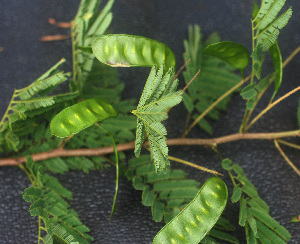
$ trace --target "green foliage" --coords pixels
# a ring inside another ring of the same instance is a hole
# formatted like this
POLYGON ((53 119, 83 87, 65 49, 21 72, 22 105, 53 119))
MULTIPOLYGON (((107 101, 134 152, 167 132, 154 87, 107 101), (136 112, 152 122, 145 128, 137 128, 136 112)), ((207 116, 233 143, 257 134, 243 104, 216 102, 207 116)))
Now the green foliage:
POLYGON ((255 17, 252 21, 253 43, 254 49, 252 55, 253 64, 252 68, 255 75, 260 80, 261 67, 263 62, 264 56, 263 58, 262 53, 270 49, 271 46, 274 45, 281 29, 286 25, 292 14, 292 10, 291 7, 283 13, 278 17, 277 16, 280 11, 285 4, 285 0, 262 0, 261 8, 257 11, 255 8, 255 17))
POLYGON ((217 57, 225 61, 234 67, 239 69, 243 71, 245 67, 249 64, 250 58, 248 51, 243 45, 234 42, 226 41, 222 41, 224 42, 220 42, 208 45, 204 50, 204 54, 206 54, 217 57))
POLYGON ((283 69, 282 62, 282 58, 281 54, 277 41, 275 41, 275 43, 270 47, 269 51, 272 58, 275 70, 275 90, 272 96, 271 101, 272 101, 281 85, 282 81, 283 69))
POLYGON ((138 158, 134 158, 129 161, 128 169, 125 174, 127 178, 133 182, 133 187, 138 190, 143 190, 143 203, 145 203, 145 196, 152 195, 152 202, 147 204, 152 210, 153 218, 156 222, 160 222, 164 218, 165 222, 169 222, 174 217, 178 214, 183 207, 194 198, 198 191, 199 182, 186 179, 186 173, 181 170, 173 170, 168 168, 164 174, 157 174, 155 168, 148 155, 142 155, 138 158))
POLYGON ((39 216, 39 233, 46 231, 46 234, 43 238, 40 233, 38 238, 46 244, 55 243, 57 238, 64 243, 78 242, 83 244, 93 240, 91 236, 87 234, 90 231, 88 227, 82 224, 77 214, 65 200, 72 200, 72 193, 64 187, 61 184, 56 178, 47 174, 43 173, 42 167, 39 165, 34 163, 31 157, 27 158, 26 170, 31 175, 32 187, 26 188, 23 193, 23 199, 27 202, 31 203, 29 210, 31 216, 39 216), (44 226, 40 223, 43 219, 44 226))
POLYGON ((136 66, 141 67, 151 67, 156 64, 158 66, 164 65, 166 72, 170 68, 176 66, 176 60, 175 56, 173 52, 168 46, 163 43, 147 38, 141 36, 137 36, 121 34, 112 34, 110 35, 103 35, 96 40, 95 41, 92 46, 93 52, 97 59, 101 62, 108 65, 116 67, 132 67, 136 66))
POLYGON ((76 104, 66 108, 54 117, 50 124, 50 128, 53 134, 59 137, 63 138, 75 134, 88 127, 98 122, 106 119, 112 117, 116 117, 118 113, 115 110, 112 106, 103 100, 98 98, 99 99, 93 98, 95 99, 89 99, 76 104))
POLYGON ((158 232, 153 241, 153 243, 184 243, 195 244, 199 243, 215 224, 226 206, 228 193, 226 185, 220 178, 212 177, 207 180, 201 188, 193 200, 175 217, 165 226, 158 232))
MULTIPOLYGON (((142 198, 142 203, 146 206, 151 206, 152 217, 154 221, 159 222, 163 219, 167 223, 171 221, 182 209, 186 207, 189 202, 194 198, 199 190, 200 183, 194 180, 188 179, 186 177, 186 173, 181 170, 175 170, 168 168, 164 174, 157 174, 155 167, 151 161, 151 158, 147 155, 142 155, 138 158, 130 159, 127 171, 125 172, 125 176, 130 180, 131 180, 135 189, 143 191, 142 198)), ((235 237, 223 231, 233 231, 236 229, 225 218, 221 217, 216 224, 213 229, 216 230, 213 237, 221 240, 225 238, 232 240, 231 243, 238 243, 235 237)))
MULTIPOLYGON (((142 190, 142 204, 150 207, 154 221, 158 222, 164 220, 167 224, 153 241, 166 243, 178 240, 181 243, 217 243, 217 239, 238 244, 238 240, 227 232, 235 229, 227 220, 220 216, 226 204, 227 189, 223 181, 218 178, 211 178, 199 189, 200 183, 194 180, 187 179, 184 171, 169 168, 168 151, 166 143, 166 129, 162 123, 168 116, 168 111, 183 100, 191 118, 196 118, 221 96, 241 80, 234 72, 238 69, 244 69, 249 61, 249 55, 245 47, 233 42, 220 42, 218 35, 213 34, 203 43, 199 25, 189 26, 189 39, 184 41, 185 52, 184 57, 185 61, 190 60, 184 73, 185 83, 189 82, 200 68, 201 72, 183 95, 181 91, 176 91, 178 83, 174 71, 176 61, 174 53, 165 44, 144 37, 127 35, 103 35, 112 20, 111 10, 114 0, 108 0, 104 8, 99 12, 100 0, 82 0, 77 14, 72 23, 73 79, 59 68, 66 60, 60 61, 30 85, 14 92, 11 102, 0 124, 0 153, 4 153, 8 156, 25 156, 57 149, 83 149, 113 146, 114 154, 103 157, 87 156, 64 158, 60 157, 44 160, 37 164, 28 156, 26 167, 20 165, 30 179, 32 186, 24 190, 23 199, 31 204, 29 209, 30 215, 39 217, 39 240, 47 244, 54 243, 88 243, 94 239, 88 234, 89 228, 81 223, 77 214, 70 206, 67 200, 72 200, 72 192, 66 189, 55 176, 45 172, 64 174, 70 170, 80 170, 87 173, 91 170, 108 168, 107 160, 116 166, 116 183, 111 215, 115 212, 119 178, 124 166, 125 154, 117 151, 117 144, 134 141, 135 137, 134 132, 136 128, 135 155, 139 158, 131 159, 125 174, 132 182, 135 189, 142 190), (136 110, 133 100, 122 100, 121 95, 125 85, 118 80, 117 70, 107 66, 153 66, 136 110), (70 91, 57 95, 52 91, 64 81, 69 81, 70 91), (148 138, 153 164, 149 156, 140 156, 142 145, 148 138), (72 136, 65 140, 52 136, 50 129, 60 137, 72 136), (103 63, 94 62, 94 54, 103 63), (100 127, 93 124, 104 119, 100 127), (53 120, 54 115, 68 106, 53 120), (130 110, 137 118, 137 124, 134 116, 129 115, 130 110), (78 98, 85 100, 78 104, 78 98), (19 151, 17 155, 12 150, 19 151)), ((265 52, 269 50, 276 72, 267 76, 257 84, 253 81, 241 91, 241 95, 247 102, 247 110, 253 109, 258 97, 275 78, 275 89, 271 102, 282 83, 282 60, 280 51, 276 40, 280 31, 287 23, 292 13, 291 7, 277 18, 285 0, 263 0, 260 9, 254 4, 253 19, 253 72, 259 79, 265 52)), ((247 243, 286 243, 290 238, 289 232, 270 216, 268 205, 260 198, 256 189, 247 177, 241 167, 227 159, 222 162, 222 167, 228 171, 234 184, 231 202, 240 204, 239 224, 245 228, 247 243)), ((225 110, 231 97, 227 96, 208 113, 208 119, 219 119, 220 112, 225 110)), ((198 125, 207 132, 212 134, 212 129, 208 120, 202 119, 198 125)), ((300 127, 300 102, 297 116, 300 127)), ((292 221, 298 221, 298 215, 292 221)))
POLYGON ((226 163, 223 163, 222 165, 224 169, 229 170, 230 174, 234 173, 233 177, 239 183, 235 183, 235 185, 231 199, 233 203, 240 201, 239 224, 244 227, 245 227, 247 243, 257 243, 258 241, 262 243, 287 243, 291 237, 288 231, 269 215, 269 208, 266 202, 259 197, 257 190, 253 184, 249 180, 243 170, 239 165, 230 163, 230 159, 226 159, 226 163))
POLYGON ((1 133, 0 140, 0 151, 19 150, 21 146, 19 137, 21 133, 20 130, 24 131, 28 130, 25 124, 31 124, 32 120, 24 121, 28 118, 35 117, 48 111, 56 106, 63 106, 66 102, 70 101, 78 96, 78 92, 63 93, 56 95, 46 95, 54 90, 58 85, 67 80, 70 74, 57 70, 66 61, 63 59, 51 68, 35 81, 23 89, 15 90, 7 110, 0 123, 0 129, 1 133))
POLYGON ((102 0, 82 0, 79 7, 77 14, 75 18, 72 22, 72 38, 73 60, 73 78, 76 88, 82 91, 86 81, 92 69, 95 56, 93 54, 83 51, 81 47, 87 46, 91 46, 95 39, 104 33, 110 24, 113 16, 110 10, 111 10, 114 0, 109 0, 104 8, 99 12, 99 7, 102 0))
MULTIPOLYGON (((187 85, 200 68, 200 73, 189 86, 186 93, 183 96, 183 101, 191 117, 195 119, 211 105, 217 99, 240 81, 239 77, 233 73, 235 69, 222 60, 218 58, 203 53, 203 51, 207 46, 220 41, 218 34, 212 34, 204 43, 202 40, 202 36, 199 25, 189 26, 189 39, 184 41, 185 52, 183 56, 186 62, 190 57, 191 61, 186 65, 186 70, 183 74, 187 85)), ((208 118, 215 120, 219 119, 220 111, 225 111, 230 98, 229 96, 219 103, 212 111, 207 114, 208 118)), ((198 124, 204 130, 210 134, 212 134, 212 127, 207 119, 201 119, 198 124)))
POLYGON ((145 131, 148 137, 152 156, 157 170, 160 171, 164 170, 169 163, 168 156, 168 150, 165 137, 167 133, 166 129, 161 122, 162 121, 168 118, 167 111, 182 101, 181 91, 176 91, 178 83, 178 79, 174 80, 175 73, 172 68, 164 75, 163 74, 164 67, 162 64, 157 72, 156 68, 156 64, 152 68, 146 83, 138 105, 136 110, 133 110, 132 113, 137 116, 137 126, 135 148, 135 155, 139 157, 144 138, 145 131))
POLYGON ((119 163, 119 157, 117 149, 116 142, 112 134, 108 131, 101 127, 99 127, 103 130, 108 134, 113 144, 113 149, 115 158, 116 166, 115 164, 116 170, 116 178, 115 182, 116 182, 115 188, 115 192, 113 200, 113 204, 112 207, 110 221, 112 218, 112 217, 116 210, 116 203, 117 195, 119 191, 119 178, 120 174, 119 163))

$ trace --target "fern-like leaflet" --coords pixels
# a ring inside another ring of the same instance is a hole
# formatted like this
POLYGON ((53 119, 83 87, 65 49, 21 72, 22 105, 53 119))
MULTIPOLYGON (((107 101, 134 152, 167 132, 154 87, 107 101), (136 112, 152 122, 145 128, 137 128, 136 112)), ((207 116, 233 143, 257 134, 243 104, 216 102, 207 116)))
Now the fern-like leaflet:
POLYGON ((285 4, 285 0, 263 0, 260 9, 254 14, 254 18, 252 21, 253 43, 253 47, 254 49, 252 54, 253 64, 253 71, 256 77, 260 79, 261 68, 263 61, 262 53, 268 50, 276 41, 278 37, 280 31, 288 22, 292 14, 292 9, 291 7, 283 13, 278 17, 277 16, 280 11, 285 4))
MULTIPOLYGON (((220 41, 220 37, 216 34, 211 34, 205 42, 203 39, 199 25, 194 26, 189 26, 188 33, 189 31, 189 36, 188 40, 184 40, 184 45, 185 51, 183 55, 184 61, 187 62, 190 58, 190 62, 187 64, 186 69, 183 73, 186 84, 191 80, 196 72, 200 69, 200 73, 188 87, 187 92, 183 94, 183 101, 191 117, 195 119, 202 113, 215 101, 226 92, 240 81, 240 77, 233 73, 236 69, 220 59, 203 53, 203 50, 209 45, 220 41)), ((213 110, 207 114, 207 118, 216 120, 219 119, 220 111, 225 110, 230 99, 230 96, 220 102, 213 110)), ((202 118, 198 123, 201 128, 210 134, 213 133, 212 128, 209 122, 206 118, 202 118)))
POLYGON ((174 79, 175 74, 172 67, 164 76, 163 74, 164 68, 162 64, 158 71, 155 64, 151 70, 138 105, 136 110, 133 110, 132 113, 137 116, 137 126, 135 148, 135 153, 136 157, 139 157, 144 139, 144 135, 146 131, 148 137, 152 156, 154 160, 155 166, 158 171, 162 171, 166 166, 170 164, 168 158, 168 148, 166 144, 166 137, 167 132, 165 126, 160 122, 168 118, 167 112, 171 108, 181 102, 182 98, 182 91, 176 91, 178 83, 178 79, 174 79))
POLYGON ((62 186, 60 182, 54 177, 44 173, 42 167, 34 162, 30 156, 27 159, 26 169, 23 165, 25 171, 31 176, 30 178, 33 186, 25 189, 23 195, 24 200, 31 203, 29 210, 31 216, 39 216, 39 235, 38 239, 47 244, 57 243, 58 240, 68 244, 74 242, 78 242, 83 244, 87 244, 94 239, 86 233, 90 231, 88 227, 82 224, 78 217, 77 213, 71 209, 65 199, 72 200, 72 193, 62 186), (43 237, 41 232, 47 232, 43 237), (45 222, 43 227, 41 221, 45 222))
POLYGON ((79 7, 77 14, 75 18, 72 22, 72 28, 73 62, 73 79, 75 83, 76 89, 82 90, 83 87, 92 69, 95 56, 91 53, 83 51, 82 47, 91 46, 92 42, 98 37, 104 33, 110 24, 113 16, 110 10, 111 10, 114 0, 109 0, 105 6, 99 14, 100 0, 94 0, 90 1, 86 0, 82 0, 79 7))
MULTIPOLYGON (((129 161, 128 169, 126 170, 125 175, 132 182, 134 189, 143 191, 142 196, 142 201, 143 205, 151 207, 152 216, 154 221, 159 222, 163 219, 165 223, 170 222, 196 195, 200 188, 199 187, 200 183, 192 179, 188 179, 185 172, 181 170, 168 168, 164 174, 157 174, 155 166, 153 164, 149 155, 142 155, 138 158, 134 158, 129 161)), ((238 243, 238 240, 233 236, 226 232, 235 230, 235 227, 227 221, 224 217, 220 217, 220 218, 208 235, 200 243, 216 243, 215 238, 218 239, 227 241, 231 243, 238 243)))
POLYGON ((15 90, 10 103, 0 123, 0 131, 2 132, 0 138, 0 152, 2 148, 12 150, 10 149, 18 150, 19 138, 15 133, 17 129, 13 131, 17 126, 14 125, 21 120, 24 120, 28 117, 32 117, 44 113, 55 105, 68 101, 75 98, 80 94, 76 91, 55 95, 48 95, 48 93, 55 89, 60 84, 65 81, 67 81, 70 74, 57 70, 66 60, 62 59, 35 81, 25 88, 15 90))
POLYGON ((264 243, 287 243, 291 237, 290 233, 282 226, 275 220, 270 216, 269 212, 269 208, 266 202, 260 198, 257 190, 247 177, 245 173, 241 167, 237 164, 232 164, 231 160, 225 159, 222 163, 222 167, 230 172, 237 181, 238 183, 235 182, 235 185, 231 199, 232 203, 240 202, 239 223, 241 226, 245 227, 247 243, 257 243, 257 241, 264 243))

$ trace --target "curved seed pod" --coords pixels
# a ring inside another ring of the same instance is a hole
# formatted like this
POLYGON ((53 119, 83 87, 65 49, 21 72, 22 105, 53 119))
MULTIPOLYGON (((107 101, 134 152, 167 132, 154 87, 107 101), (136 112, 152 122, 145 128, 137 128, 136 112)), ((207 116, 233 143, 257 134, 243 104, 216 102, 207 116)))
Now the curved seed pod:
POLYGON ((176 59, 174 54, 168 46, 161 42, 140 36, 127 35, 123 34, 113 34, 109 35, 103 35, 96 39, 91 47, 96 58, 101 62, 111 66, 122 67, 132 67, 136 66, 145 67, 151 67, 155 64, 159 66, 164 63, 165 67, 165 70, 176 66, 176 59))
POLYGON ((215 224, 226 206, 228 194, 227 188, 224 182, 220 178, 212 177, 207 180, 201 188, 193 200, 174 218, 158 232, 153 241, 153 244, 196 244, 200 242, 215 224))
POLYGON ((115 110, 111 105, 101 99, 88 99, 67 108, 63 110, 53 118, 50 124, 50 128, 52 133, 56 136, 63 138, 75 134, 88 127, 100 121, 104 120, 108 118, 117 116, 118 113, 115 110))

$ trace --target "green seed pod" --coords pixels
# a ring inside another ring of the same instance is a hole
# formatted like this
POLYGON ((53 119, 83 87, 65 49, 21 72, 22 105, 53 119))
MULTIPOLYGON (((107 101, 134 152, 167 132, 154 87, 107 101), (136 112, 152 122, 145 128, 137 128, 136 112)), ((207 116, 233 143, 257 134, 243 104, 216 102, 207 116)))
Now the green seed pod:
POLYGON ((226 185, 220 178, 212 177, 207 180, 201 188, 195 197, 182 211, 160 230, 153 240, 153 244, 198 244, 210 230, 218 220, 226 205, 227 201, 228 193, 226 185))
POLYGON ((111 66, 122 67, 132 67, 136 66, 145 67, 151 67, 155 64, 159 66, 164 63, 165 67, 165 70, 176 66, 176 59, 174 54, 170 48, 163 43, 147 38, 141 36, 137 36, 121 34, 114 34, 110 35, 103 35, 96 39, 91 47, 96 58, 101 62, 111 66))
POLYGON ((63 138, 75 134, 88 127, 96 123, 97 122, 102 121, 108 118, 117 116, 118 113, 115 110, 111 105, 101 99, 88 99, 67 108, 63 110, 53 118, 50 124, 50 128, 52 133, 56 136, 63 138))

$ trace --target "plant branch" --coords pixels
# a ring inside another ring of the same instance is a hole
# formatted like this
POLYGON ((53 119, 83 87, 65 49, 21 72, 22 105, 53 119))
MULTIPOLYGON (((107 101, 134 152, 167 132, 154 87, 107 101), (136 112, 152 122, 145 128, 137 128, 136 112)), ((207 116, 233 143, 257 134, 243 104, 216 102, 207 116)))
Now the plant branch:
POLYGON ((207 114, 220 102, 232 93, 238 88, 248 81, 251 77, 251 75, 249 75, 249 76, 244 79, 243 79, 237 84, 225 93, 220 97, 205 110, 201 115, 196 118, 192 124, 184 133, 182 137, 186 137, 186 136, 197 123, 207 114))
MULTIPOLYGON (((249 111, 245 121, 245 125, 247 125, 258 103, 262 97, 269 87, 273 81, 274 80, 274 76, 273 75, 270 79, 268 84, 259 94, 256 101, 255 102, 253 106, 253 109, 249 111)), ((245 132, 247 131, 242 131, 245 132)))
MULTIPOLYGON (((200 139, 178 138, 170 139, 166 141, 168 146, 198 146, 203 145, 214 146, 225 143, 241 140, 249 140, 253 139, 258 140, 272 140, 281 138, 290 137, 300 136, 300 130, 295 130, 293 131, 289 131, 269 133, 238 133, 210 139, 200 139)), ((113 146, 109 146, 107 147, 98 148, 70 149, 66 149, 58 148, 50 151, 33 154, 31 156, 35 162, 57 157, 89 156, 102 156, 108 154, 113 153, 113 146)), ((8 158, 4 158, 0 159, 0 166, 15 166, 26 162, 26 156, 20 156, 22 157, 8 158)), ((132 150, 135 146, 135 141, 117 145, 117 150, 120 151, 132 150)), ((149 142, 145 142, 145 146, 149 146, 149 142)))
POLYGON ((208 169, 209 168, 203 167, 198 165, 185 160, 180 159, 175 157, 169 156, 168 155, 168 159, 173 161, 181 163, 195 168, 200 170, 214 174, 217 174, 222 176, 224 175, 216 171, 208 169))
POLYGON ((182 95, 185 91, 194 80, 198 75, 199 74, 201 70, 199 69, 198 71, 194 76, 184 88, 183 88, 182 93, 182 95))
POLYGON ((276 141, 287 146, 300 150, 300 145, 299 145, 285 141, 286 140, 279 140, 281 139, 278 140, 276 141))
POLYGON ((291 95, 299 90, 300 90, 300 86, 298 86, 298 87, 294 89, 278 99, 274 102, 270 104, 262 111, 250 122, 246 128, 246 131, 261 117, 272 108, 280 102, 291 95))
POLYGON ((295 49, 283 63, 283 69, 294 57, 295 56, 300 52, 300 45, 299 47, 295 49))
POLYGON ((278 140, 274 140, 274 143, 276 147, 280 153, 286 161, 293 169, 300 177, 300 170, 298 169, 297 168, 286 155, 282 149, 281 148, 277 141, 278 140))
POLYGON ((182 65, 175 75, 174 77, 174 81, 182 71, 187 65, 191 60, 191 58, 190 58, 184 63, 186 64, 182 65))
MULTIPOLYGON (((268 86, 267 86, 262 90, 258 96, 257 100, 254 105, 252 110, 250 110, 245 121, 245 125, 247 125, 254 110, 256 106, 260 100, 263 95, 266 91, 271 83, 273 82, 274 78, 274 76, 271 76, 268 86)), ((295 56, 299 51, 300 53, 300 46, 294 50, 283 63, 282 66, 282 68, 286 68, 285 67, 295 56)))

